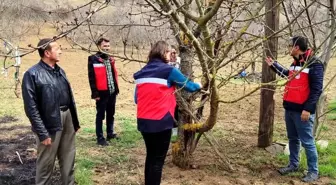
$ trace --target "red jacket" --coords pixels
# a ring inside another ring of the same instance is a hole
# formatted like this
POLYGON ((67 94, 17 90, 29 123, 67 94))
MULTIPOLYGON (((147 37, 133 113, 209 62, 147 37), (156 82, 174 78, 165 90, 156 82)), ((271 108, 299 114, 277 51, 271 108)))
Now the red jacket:
POLYGON ((176 104, 175 93, 174 95, 175 87, 173 86, 169 87, 166 79, 156 78, 147 78, 145 77, 143 78, 136 79, 137 97, 138 104, 137 105, 137 117, 141 119, 161 120, 169 112, 172 117, 174 117, 174 112, 176 104))
POLYGON ((177 69, 167 64, 161 59, 152 59, 139 71, 134 74, 134 78, 136 83, 135 96, 135 101, 137 104, 137 116, 138 130, 147 133, 157 133, 168 129, 172 129, 174 124, 174 115, 176 104, 175 91, 175 87, 182 88, 189 92, 195 92, 200 90, 200 85, 189 80, 177 69))

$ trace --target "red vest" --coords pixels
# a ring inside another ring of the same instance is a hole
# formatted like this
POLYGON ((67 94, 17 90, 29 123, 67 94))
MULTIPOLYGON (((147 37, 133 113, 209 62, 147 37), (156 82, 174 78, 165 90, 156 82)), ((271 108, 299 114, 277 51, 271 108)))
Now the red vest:
MULTIPOLYGON (((97 90, 102 91, 108 90, 107 74, 106 67, 103 62, 103 60, 104 59, 100 58, 98 59, 100 63, 94 63, 93 66, 95 75, 96 83, 97 90)), ((111 65, 111 67, 114 73, 113 79, 114 77, 115 79, 115 80, 118 84, 118 75, 115 66, 115 60, 111 57, 109 58, 111 65)))
POLYGON ((298 74, 296 73, 301 70, 305 63, 309 61, 309 59, 308 59, 312 53, 311 54, 311 50, 307 50, 307 52, 303 55, 305 56, 301 58, 299 62, 295 61, 293 63, 289 70, 289 74, 288 78, 291 80, 287 82, 285 89, 284 96, 284 98, 283 96, 284 101, 290 102, 298 104, 304 104, 307 100, 309 96, 310 91, 309 84, 309 65, 305 68, 298 74), (299 66, 296 65, 299 64, 299 66))
POLYGON ((302 67, 298 66, 291 66, 289 70, 289 79, 291 79, 286 85, 283 99, 286 101, 299 104, 303 104, 308 98, 310 92, 309 85, 309 68, 304 69, 298 74, 294 77, 293 77, 296 73, 302 69, 302 67))

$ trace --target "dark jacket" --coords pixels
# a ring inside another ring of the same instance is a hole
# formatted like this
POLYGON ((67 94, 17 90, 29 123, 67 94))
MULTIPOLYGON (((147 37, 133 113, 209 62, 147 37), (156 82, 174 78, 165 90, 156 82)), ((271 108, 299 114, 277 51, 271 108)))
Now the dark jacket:
MULTIPOLYGON (((310 50, 309 50, 298 59, 294 58, 294 61, 291 65, 291 69, 300 69, 305 66, 307 67, 299 74, 286 84, 286 89, 285 89, 283 105, 286 110, 301 112, 305 110, 311 113, 311 114, 315 114, 316 106, 323 89, 323 83, 324 67, 322 61, 317 57, 312 55, 310 50), (307 84, 305 89, 305 82, 304 77, 308 72, 307 84), (301 98, 302 102, 290 101, 291 100, 299 100, 301 98), (306 66, 306 61, 308 63, 306 66)), ((291 78, 293 71, 287 69, 282 66, 278 63, 274 61, 272 68, 276 73, 282 77, 287 77, 291 78)))
POLYGON ((98 97, 104 96, 108 96, 109 94, 107 74, 106 68, 104 64, 103 60, 109 59, 111 64, 112 70, 113 78, 115 89, 115 94, 119 94, 118 80, 118 76, 117 71, 115 65, 115 60, 111 57, 105 55, 99 52, 94 55, 89 56, 88 59, 88 76, 91 92, 91 98, 94 99, 98 97))
POLYGON ((33 66, 25 72, 22 83, 22 92, 25 112, 30 121, 32 126, 32 130, 38 135, 40 141, 47 139, 50 135, 62 130, 61 118, 60 111, 59 93, 56 89, 56 75, 60 74, 65 78, 68 83, 71 97, 71 102, 69 106, 75 131, 76 131, 80 128, 76 108, 75 103, 69 82, 63 70, 56 64, 54 69, 49 66, 42 61, 39 62, 39 63, 33 66))

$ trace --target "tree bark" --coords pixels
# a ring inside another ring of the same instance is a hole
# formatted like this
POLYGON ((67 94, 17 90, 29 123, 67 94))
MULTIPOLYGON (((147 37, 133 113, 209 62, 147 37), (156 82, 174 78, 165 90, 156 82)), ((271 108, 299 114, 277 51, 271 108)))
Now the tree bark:
MULTIPOLYGON (((274 96, 275 86, 271 85, 264 85, 261 90, 260 109, 259 123, 258 144, 259 147, 266 147, 271 145, 273 137, 274 112, 275 103, 274 96)), ((279 9, 277 5, 279 0, 265 0, 265 10, 271 10, 266 15, 265 36, 266 37, 270 36, 279 29, 279 9)), ((277 37, 273 37, 266 41, 264 45, 265 49, 265 57, 269 56, 273 58, 277 58, 278 42, 277 37)), ((276 80, 276 75, 266 63, 267 62, 263 62, 262 67, 262 83, 268 83, 276 80)))
MULTIPOLYGON (((191 150, 193 142, 195 138, 195 132, 182 129, 183 125, 186 124, 191 123, 192 119, 187 112, 183 111, 183 108, 191 108, 189 107, 184 107, 191 104, 190 93, 183 91, 179 91, 177 94, 177 104, 179 108, 178 133, 178 138, 177 142, 173 144, 173 163, 179 167, 185 169, 190 168, 192 161, 192 152, 191 150), (182 102, 188 102, 187 103, 182 102)), ((181 71, 186 77, 191 77, 192 73, 192 49, 186 45, 180 47, 181 67, 181 71)))

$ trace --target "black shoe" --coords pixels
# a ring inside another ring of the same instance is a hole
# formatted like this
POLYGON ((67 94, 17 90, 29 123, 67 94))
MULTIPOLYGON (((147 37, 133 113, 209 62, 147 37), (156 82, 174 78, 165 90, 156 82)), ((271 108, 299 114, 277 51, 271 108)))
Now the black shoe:
POLYGON ((106 139, 108 141, 112 140, 113 139, 118 139, 116 140, 121 139, 116 135, 118 134, 111 134, 113 135, 108 135, 106 139))
POLYGON ((314 181, 318 180, 319 177, 317 173, 308 172, 306 176, 302 178, 302 181, 305 182, 309 183, 314 181))
POLYGON ((106 141, 105 139, 99 139, 97 142, 98 145, 104 146, 108 146, 109 145, 106 141))
POLYGON ((289 166, 282 168, 278 169, 278 171, 281 175, 285 175, 290 173, 298 171, 299 168, 292 165, 289 165, 289 166))

